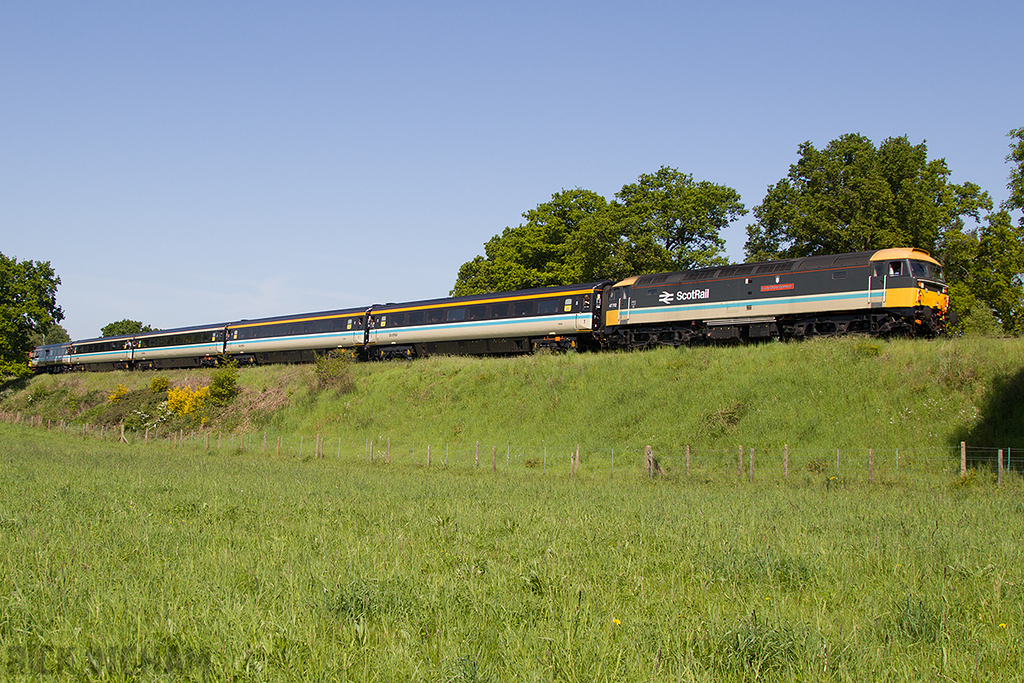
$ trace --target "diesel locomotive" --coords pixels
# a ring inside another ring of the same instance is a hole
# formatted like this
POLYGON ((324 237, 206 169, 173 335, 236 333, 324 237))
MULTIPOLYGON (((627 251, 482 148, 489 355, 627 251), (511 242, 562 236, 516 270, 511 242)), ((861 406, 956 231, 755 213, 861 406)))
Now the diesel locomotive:
POLYGON ((416 301, 197 326, 41 346, 30 352, 30 366, 36 371, 182 368, 212 366, 227 359, 243 364, 310 362, 323 353, 340 350, 369 361, 440 354, 485 355, 526 353, 540 349, 565 350, 635 349, 709 341, 790 339, 847 334, 934 336, 944 333, 950 300, 941 265, 924 250, 900 248, 696 269, 631 277, 618 282, 607 281, 487 294, 416 301))

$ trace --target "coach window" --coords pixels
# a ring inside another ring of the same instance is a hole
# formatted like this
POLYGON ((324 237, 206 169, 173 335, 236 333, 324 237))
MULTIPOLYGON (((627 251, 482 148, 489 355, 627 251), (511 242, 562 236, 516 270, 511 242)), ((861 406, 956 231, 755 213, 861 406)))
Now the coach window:
POLYGON ((525 317, 533 314, 534 301, 522 301, 514 304, 514 317, 525 317))
POLYGON ((491 304, 490 317, 493 318, 504 318, 508 317, 509 308, 508 304, 491 304))
POLYGON ((454 308, 452 309, 448 309, 447 318, 449 322, 454 322, 463 321, 465 312, 463 308, 454 308))
POLYGON ((539 302, 538 311, 539 315, 548 315, 556 313, 559 311, 559 300, 555 299, 547 299, 539 302))
POLYGON ((478 320, 486 318, 486 306, 480 305, 482 306, 473 306, 466 309, 466 320, 478 320))
POLYGON ((445 322, 445 315, 446 311, 443 309, 429 309, 425 315, 427 324, 435 324, 445 322))
POLYGON ((414 311, 407 314, 407 325, 419 325, 423 324, 424 320, 424 311, 414 311))

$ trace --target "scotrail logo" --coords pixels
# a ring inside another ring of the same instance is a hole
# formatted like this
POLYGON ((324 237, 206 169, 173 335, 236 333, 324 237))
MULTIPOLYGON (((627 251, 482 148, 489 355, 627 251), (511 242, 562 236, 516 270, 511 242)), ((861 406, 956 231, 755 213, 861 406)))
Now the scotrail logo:
POLYGON ((710 288, 705 289, 695 289, 687 292, 681 291, 674 292, 664 291, 659 295, 659 301, 663 304, 669 304, 675 302, 702 300, 710 298, 710 288))

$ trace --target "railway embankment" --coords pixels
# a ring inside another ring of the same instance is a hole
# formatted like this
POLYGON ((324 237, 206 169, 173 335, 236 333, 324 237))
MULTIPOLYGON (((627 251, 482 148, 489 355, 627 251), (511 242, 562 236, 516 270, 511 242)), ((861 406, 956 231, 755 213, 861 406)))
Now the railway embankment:
POLYGON ((434 357, 410 362, 342 363, 327 367, 304 365, 245 368, 236 372, 237 395, 231 401, 212 402, 209 392, 218 370, 81 373, 39 377, 3 386, 0 410, 44 425, 73 424, 151 434, 216 434, 221 441, 254 434, 276 445, 287 438, 328 439, 340 449, 373 443, 424 455, 426 449, 483 448, 487 464, 496 448, 502 453, 558 453, 578 447, 588 454, 641 453, 648 444, 678 467, 688 446, 694 454, 735 453, 739 444, 775 455, 787 447, 825 454, 867 450, 954 454, 962 440, 982 454, 997 448, 1024 449, 1024 341, 1017 339, 880 340, 854 337, 744 346, 711 346, 609 354, 551 354, 497 358, 434 357))

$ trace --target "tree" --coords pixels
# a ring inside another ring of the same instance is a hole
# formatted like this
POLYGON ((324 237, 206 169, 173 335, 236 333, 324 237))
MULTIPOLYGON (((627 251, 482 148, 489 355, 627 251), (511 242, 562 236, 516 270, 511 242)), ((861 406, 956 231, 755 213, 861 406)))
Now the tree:
POLYGON ((31 335, 47 329, 64 318, 62 309, 56 304, 56 290, 60 282, 49 262, 19 261, 15 258, 9 258, 0 253, 0 376, 27 376, 30 372, 28 365, 28 353, 32 347, 31 335))
POLYGON ((157 330, 148 325, 144 325, 139 321, 126 319, 106 324, 101 330, 100 337, 109 337, 155 331, 157 330))
POLYGON ((848 134, 830 142, 824 150, 818 150, 809 141, 798 146, 799 160, 791 166, 787 177, 770 187, 763 202, 753 210, 758 221, 747 228, 746 256, 752 261, 903 246, 919 247, 937 253, 946 234, 964 230, 964 218, 980 219, 980 211, 993 208, 989 195, 973 183, 953 184, 948 181, 950 172, 944 159, 928 160, 926 143, 912 146, 906 136, 886 139, 877 149, 869 139, 858 134, 848 134))
POLYGON ((683 173, 673 168, 663 166, 655 173, 641 175, 636 183, 625 185, 616 195, 624 207, 627 241, 642 248, 649 254, 647 261, 638 259, 634 264, 636 273, 688 269, 729 263, 723 255, 725 243, 720 230, 747 213, 735 189, 705 181, 695 182, 692 175, 683 173))
POLYGON ((54 323, 46 330, 42 332, 36 332, 30 335, 30 342, 33 347, 42 345, 63 343, 71 341, 70 335, 64 327, 57 323, 54 323))
MULTIPOLYGON (((506 227, 501 235, 496 235, 485 244, 485 255, 477 257, 461 266, 455 286, 450 294, 454 296, 548 286, 584 281, 588 274, 588 257, 576 254, 582 242, 581 227, 591 218, 604 212, 608 206, 607 199, 593 192, 577 188, 554 193, 550 200, 523 214, 526 222, 514 228, 506 227)), ((590 234, 595 230, 592 226, 582 234, 590 234)))
MULTIPOLYGON (((1010 196, 1003 204, 1003 208, 1007 210, 1024 210, 1024 127, 1010 130, 1008 136, 1017 141, 1011 147, 1011 151, 1006 160, 1012 164, 1008 185, 1010 196)), ((1024 215, 1019 221, 1024 225, 1024 215)))
POLYGON ((612 202, 591 191, 578 188, 553 194, 550 200, 523 214, 526 222, 515 228, 508 228, 485 243, 485 253, 462 265, 452 295, 462 295, 622 278, 631 275, 725 263, 720 230, 745 212, 736 190, 704 181, 695 183, 692 176, 664 166, 655 173, 642 175, 636 183, 625 185, 612 202))

